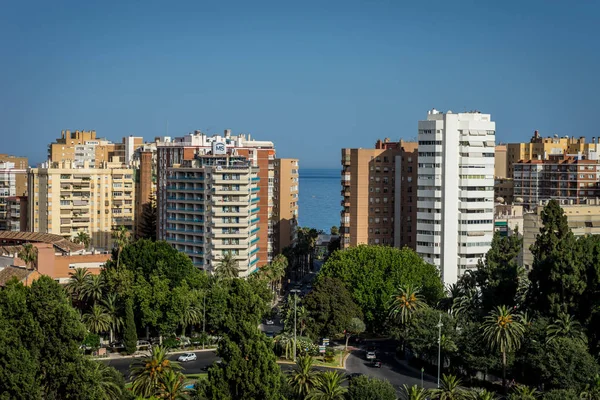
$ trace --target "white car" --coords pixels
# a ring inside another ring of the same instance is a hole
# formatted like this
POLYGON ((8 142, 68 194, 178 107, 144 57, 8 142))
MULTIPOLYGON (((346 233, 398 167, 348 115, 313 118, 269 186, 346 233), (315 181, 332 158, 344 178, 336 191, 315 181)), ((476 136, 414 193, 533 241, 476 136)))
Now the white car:
POLYGON ((366 353, 366 358, 370 360, 372 359, 376 359, 376 355, 375 352, 371 351, 366 353))
POLYGON ((194 353, 185 353, 178 357, 178 361, 180 362, 184 362, 193 361, 197 359, 197 355, 194 353))
POLYGON ((266 325, 274 325, 274 321, 269 319, 270 320, 266 320, 266 325))

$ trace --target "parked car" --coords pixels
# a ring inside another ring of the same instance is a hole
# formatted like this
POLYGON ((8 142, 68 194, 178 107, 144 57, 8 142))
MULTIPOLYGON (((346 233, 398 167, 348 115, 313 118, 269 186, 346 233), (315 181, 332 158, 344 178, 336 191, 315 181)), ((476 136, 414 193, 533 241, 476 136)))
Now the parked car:
POLYGON ((178 361, 181 362, 195 361, 197 359, 197 355, 194 353, 184 353, 178 357, 178 361))
POLYGON ((377 359, 374 359, 372 362, 372 367, 376 368, 380 368, 382 367, 382 363, 381 360, 377 359))
POLYGON ((124 348, 124 346, 123 342, 117 341, 112 341, 114 342, 110 343, 109 347, 116 349, 124 348))
POLYGON ((368 360, 372 360, 376 359, 376 355, 374 351, 368 351, 366 355, 366 357, 368 360))
POLYGON ((274 325, 274 321, 271 319, 267 319, 266 321, 266 325, 274 325))
POLYGON ((265 332, 265 335, 270 338, 273 338, 274 336, 274 332, 270 331, 269 332, 265 332))
POLYGON ((146 348, 151 346, 150 342, 149 342, 145 340, 138 340, 137 342, 137 346, 138 348, 142 348, 146 347, 146 348))

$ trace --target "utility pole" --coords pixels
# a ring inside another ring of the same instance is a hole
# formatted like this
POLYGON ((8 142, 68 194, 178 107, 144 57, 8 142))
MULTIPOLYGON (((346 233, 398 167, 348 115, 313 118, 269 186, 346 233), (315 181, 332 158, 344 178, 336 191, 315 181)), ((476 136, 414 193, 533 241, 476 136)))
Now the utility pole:
POLYGON ((437 324, 438 330, 439 328, 438 335, 438 371, 437 384, 437 388, 441 387, 440 386, 440 382, 441 362, 441 329, 443 325, 442 322, 442 317, 441 312, 439 318, 439 323, 437 324))
POLYGON ((203 351, 205 348, 206 334, 205 330, 206 314, 206 292, 204 292, 203 301, 203 351))

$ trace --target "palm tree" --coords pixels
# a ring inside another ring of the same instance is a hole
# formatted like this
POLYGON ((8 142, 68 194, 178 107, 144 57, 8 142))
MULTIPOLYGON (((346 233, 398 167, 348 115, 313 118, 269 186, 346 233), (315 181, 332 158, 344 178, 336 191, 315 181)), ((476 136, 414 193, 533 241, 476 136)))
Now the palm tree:
POLYGON ((114 241, 114 243, 117 247, 118 256, 117 261, 117 269, 119 266, 120 260, 120 256, 124 246, 129 242, 129 232, 125 226, 122 225, 114 228, 111 235, 114 241))
POLYGON ((457 317, 464 317, 473 316, 477 313, 481 306, 481 292, 477 289, 468 289, 462 296, 455 298, 451 310, 453 315, 457 317))
MULTIPOLYGON (((26 264, 26 269, 32 271, 37 270, 38 248, 29 243, 25 243, 22 247, 17 256, 26 264)), ((26 275, 26 282, 25 286, 28 286, 28 275, 26 275)))
POLYGON ((90 332, 98 334, 109 330, 111 325, 111 320, 110 316, 102 306, 97 305, 93 305, 89 312, 83 315, 82 320, 90 332))
POLYGON ((308 400, 310 399, 321 400, 344 400, 347 389, 340 385, 346 380, 341 374, 336 371, 327 371, 320 374, 317 382, 315 386, 308 394, 305 398, 308 400))
POLYGON ((102 303, 102 305, 110 318, 110 342, 112 343, 114 339, 114 333, 118 331, 123 325, 123 318, 119 314, 119 306, 117 302, 117 297, 116 293, 108 293, 102 303))
POLYGON ((539 394, 535 388, 530 388, 524 385, 517 385, 512 392, 508 397, 509 400, 534 400, 538 398, 539 394))
POLYGON ((91 301, 94 305, 102 299, 105 286, 104 279, 102 275, 96 275, 88 274, 84 282, 82 290, 80 293, 81 299, 87 301, 91 301))
POLYGON ((123 389, 118 380, 120 373, 102 362, 90 362, 92 378, 91 380, 100 386, 99 394, 100 394, 102 400, 108 400, 123 399, 123 389))
POLYGON ((587 384, 584 389, 580 394, 580 400, 600 400, 600 375, 596 375, 593 382, 591 384, 587 384))
POLYGON ((488 316, 486 316, 482 326, 484 338, 492 350, 498 350, 502 353, 503 375, 503 386, 506 393, 506 375, 507 353, 516 350, 520 347, 522 339, 525 329, 524 325, 520 322, 521 316, 520 314, 513 315, 510 309, 505 306, 499 306, 494 310, 492 310, 488 316))
POLYGON ((73 301, 81 300, 82 296, 82 293, 86 284, 87 278, 90 274, 87 268, 76 268, 74 272, 69 273, 70 280, 65 286, 65 290, 70 294, 73 301))
POLYGON ((89 247, 91 240, 89 234, 83 231, 78 231, 76 237, 74 238, 74 242, 78 244, 83 244, 86 249, 89 247))
POLYGON ((393 320, 400 321, 401 325, 407 323, 415 312, 416 311, 427 306, 420 294, 420 290, 418 287, 414 287, 409 284, 405 286, 399 286, 397 292, 393 294, 392 298, 389 304, 390 316, 393 320))
POLYGON ((401 390, 401 394, 400 398, 403 400, 424 400, 428 399, 430 395, 430 391, 426 389, 420 387, 416 385, 410 387, 404 384, 401 390))
POLYGON ((281 334, 274 338, 277 344, 285 353, 285 358, 288 359, 290 358, 291 349, 293 345, 294 340, 292 334, 288 332, 282 332, 281 334))
POLYGON ((202 320, 202 315, 203 315, 202 311, 194 306, 184 307, 182 314, 181 312, 180 323, 182 326, 182 336, 185 336, 186 327, 197 324, 202 320))
POLYGON ((289 384, 293 390, 299 397, 303 398, 317 385, 319 377, 319 373, 313 369, 313 358, 310 356, 302 356, 297 358, 296 366, 295 367, 288 379, 289 384))
POLYGON ((162 399, 175 400, 182 400, 188 398, 185 396, 186 390, 184 382, 185 382, 185 377, 181 372, 177 372, 171 369, 164 374, 160 380, 160 387, 158 393, 158 397, 162 399))
POLYGON ((304 306, 299 306, 301 307, 297 307, 297 324, 299 325, 300 335, 301 336, 303 336, 303 333, 310 319, 310 315, 308 311, 304 306))
POLYGON ((548 325, 546 332, 548 344, 558 338, 567 338, 587 345, 587 338, 582 328, 581 324, 570 315, 561 313, 557 319, 553 323, 548 325))
POLYGON ((498 400, 498 396, 494 393, 486 390, 487 389, 473 389, 473 400, 498 400))
POLYGON ((441 381, 441 387, 437 389, 431 390, 432 398, 440 400, 466 400, 471 398, 471 395, 464 389, 460 387, 462 383, 460 379, 453 375, 449 375, 443 374, 441 381))
POLYGON ((223 279, 236 278, 239 276, 239 267, 238 263, 231 252, 226 252, 223 257, 216 269, 216 274, 219 279, 223 279))
POLYGON ((178 371, 182 368, 178 364, 170 362, 167 357, 167 348, 162 346, 153 346, 150 354, 142 359, 137 359, 131 364, 130 371, 130 375, 132 382, 132 390, 135 396, 149 397, 157 393, 160 389, 161 385, 161 381, 165 379, 167 372, 171 370, 178 371))

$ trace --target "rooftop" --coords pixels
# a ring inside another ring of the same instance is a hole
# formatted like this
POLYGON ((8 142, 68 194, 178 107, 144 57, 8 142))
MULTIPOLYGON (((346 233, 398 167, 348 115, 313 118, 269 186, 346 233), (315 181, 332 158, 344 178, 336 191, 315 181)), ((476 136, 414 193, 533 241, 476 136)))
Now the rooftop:
POLYGON ((5 286, 7 282, 11 280, 14 277, 16 277, 18 281, 21 281, 34 271, 20 267, 8 266, 0 270, 0 286, 5 286))
POLYGON ((84 246, 70 241, 59 235, 34 232, 22 232, 0 231, 0 245, 2 249, 6 248, 19 247, 21 246, 5 245, 7 240, 25 243, 43 243, 52 244, 54 247, 63 252, 74 252, 83 250, 84 246))

